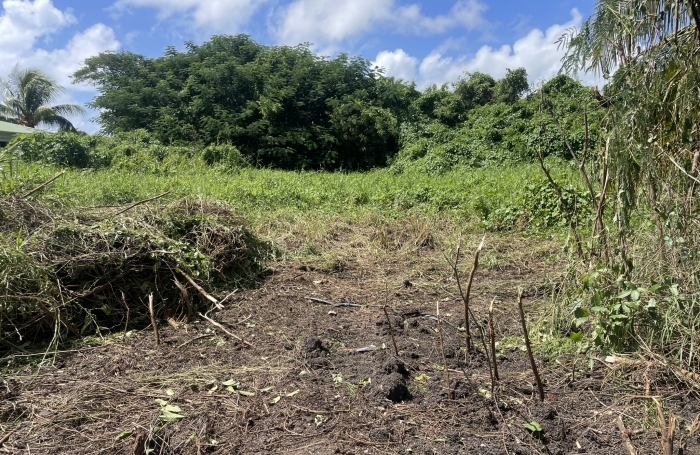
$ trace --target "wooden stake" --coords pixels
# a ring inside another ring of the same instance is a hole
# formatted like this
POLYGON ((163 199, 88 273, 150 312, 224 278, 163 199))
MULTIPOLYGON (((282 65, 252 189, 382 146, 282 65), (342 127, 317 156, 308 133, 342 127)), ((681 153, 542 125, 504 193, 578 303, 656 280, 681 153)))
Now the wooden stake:
POLYGON ((533 373, 535 377, 538 389, 540 401, 545 401, 545 395, 543 386, 537 367, 532 351, 527 328, 522 302, 522 289, 518 288, 518 305, 522 327, 524 335, 527 352, 529 357, 533 373))
POLYGON ((498 369, 496 361, 495 338, 495 333, 493 321, 493 306, 495 301, 495 297, 490 304, 489 313, 488 326, 490 342, 492 358, 494 377, 496 380, 500 380, 499 376, 498 369))
POLYGON ((439 336, 440 346, 443 360, 445 376, 447 385, 447 397, 451 400, 452 398, 450 382, 448 365, 446 359, 444 348, 443 337, 441 326, 440 317, 439 306, 439 302, 437 302, 436 307, 436 314, 439 336))
POLYGON ((155 338, 155 346, 158 347, 160 343, 160 339, 158 327, 157 322, 155 316, 153 305, 153 292, 149 296, 149 311, 155 338))

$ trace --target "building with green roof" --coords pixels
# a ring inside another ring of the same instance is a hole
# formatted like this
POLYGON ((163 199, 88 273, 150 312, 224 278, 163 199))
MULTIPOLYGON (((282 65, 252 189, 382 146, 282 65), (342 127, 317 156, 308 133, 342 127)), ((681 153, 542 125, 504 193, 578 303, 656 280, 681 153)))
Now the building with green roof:
POLYGON ((0 121, 0 147, 4 147, 18 134, 31 134, 36 132, 38 130, 21 125, 4 122, 0 121))

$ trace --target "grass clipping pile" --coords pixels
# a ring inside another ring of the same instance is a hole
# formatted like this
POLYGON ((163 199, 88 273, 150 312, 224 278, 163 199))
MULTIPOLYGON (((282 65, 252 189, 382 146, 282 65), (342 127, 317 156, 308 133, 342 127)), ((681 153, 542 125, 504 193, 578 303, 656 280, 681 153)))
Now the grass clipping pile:
POLYGON ((222 290, 251 285, 264 268, 264 259, 270 252, 270 245, 260 241, 247 229, 245 221, 236 215, 225 203, 183 199, 167 205, 136 207, 126 213, 108 208, 77 211, 56 210, 39 202, 13 197, 0 200, 0 353, 25 349, 37 343, 57 344, 71 335, 91 335, 149 324, 148 295, 153 294, 156 314, 173 318, 189 318, 199 305, 211 305, 213 298, 206 299, 196 291, 188 292, 198 281, 222 290))

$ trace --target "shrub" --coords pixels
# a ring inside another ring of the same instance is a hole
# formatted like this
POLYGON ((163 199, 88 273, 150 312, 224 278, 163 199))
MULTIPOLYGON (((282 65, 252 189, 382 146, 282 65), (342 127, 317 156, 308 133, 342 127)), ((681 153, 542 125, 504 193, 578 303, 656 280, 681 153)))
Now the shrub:
POLYGON ((7 147, 12 147, 14 157, 27 161, 79 168, 99 168, 109 165, 110 158, 97 147, 102 138, 94 136, 89 136, 78 133, 66 132, 49 133, 45 132, 38 132, 33 134, 17 135, 7 147))

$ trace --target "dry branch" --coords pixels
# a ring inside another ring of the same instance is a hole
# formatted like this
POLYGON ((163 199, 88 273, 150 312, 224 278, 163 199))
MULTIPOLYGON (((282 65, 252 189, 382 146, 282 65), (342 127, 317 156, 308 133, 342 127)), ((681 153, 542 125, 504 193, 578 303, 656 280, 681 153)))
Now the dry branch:
POLYGON ((127 332, 130 315, 130 309, 126 301, 125 295, 123 291, 121 291, 122 303, 126 309, 126 320, 124 328, 124 332, 121 340, 125 340, 127 332))
POLYGON ((673 455, 673 445, 676 423, 676 416, 671 412, 669 412, 668 424, 666 421, 661 403, 655 398, 653 398, 657 411, 661 433, 661 455, 673 455))
POLYGON ((155 342, 155 346, 158 347, 160 343, 160 339, 157 322, 155 316, 153 305, 153 293, 150 293, 148 299, 149 297, 149 304, 148 306, 152 325, 154 332, 155 342))
POLYGON ((538 389, 540 401, 545 401, 545 395, 543 386, 532 351, 527 328, 522 302, 522 289, 518 289, 518 306, 525 342, 528 355, 533 373, 535 377, 538 389))
POLYGON ((192 317, 193 311, 192 303, 187 290, 185 286, 176 279, 178 278, 174 278, 174 282, 177 288, 179 289, 183 303, 187 308, 187 322, 190 322, 192 317))
POLYGON ((478 266, 478 259, 485 240, 485 235, 476 251, 472 268, 470 272, 466 289, 466 293, 462 288, 458 270, 460 251, 461 253, 461 238, 456 250, 454 262, 443 252, 445 258, 452 269, 454 275, 456 280, 458 289, 464 305, 465 329, 465 342, 466 346, 465 357, 472 349, 471 336, 469 318, 470 311, 469 304, 470 292, 474 275, 478 266))
POLYGON ((25 194, 21 196, 22 200, 34 194, 52 183, 64 174, 66 171, 64 170, 50 179, 44 183, 38 186, 32 190, 25 194))
POLYGON ((438 329, 440 345, 443 360, 447 389, 447 395, 448 399, 452 399, 451 388, 450 384, 449 371, 447 362, 445 354, 443 338, 442 330, 440 320, 439 306, 439 302, 437 302, 436 307, 436 313, 438 329))
POLYGON ((19 428, 19 426, 8 432, 1 438, 0 439, 0 446, 2 446, 19 428))
POLYGON ((220 304, 216 298, 212 296, 199 285, 188 275, 184 272, 180 271, 184 278, 203 296, 208 300, 215 304, 218 309, 224 309, 223 305, 220 304))
POLYGON ((623 443, 629 455, 637 455, 636 449, 632 444, 630 439, 629 434, 625 426, 621 416, 618 416, 617 422, 617 426, 622 436, 623 443))
POLYGON ((198 315, 208 322, 214 326, 218 328, 231 337, 250 347, 253 347, 253 345, 227 330, 224 326, 208 317, 201 313, 198 313, 198 315))
POLYGON ((493 306, 495 301, 495 297, 491 303, 489 309, 489 313, 488 326, 492 358, 493 368, 493 375, 495 380, 499 380, 498 368, 496 361, 495 338, 495 333, 493 321, 493 306))
POLYGON ((117 216, 126 212, 138 206, 154 200, 156 200, 163 197, 171 192, 171 190, 166 191, 166 192, 156 196, 146 199, 138 201, 125 208, 114 214, 110 216, 112 217, 117 216))

